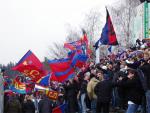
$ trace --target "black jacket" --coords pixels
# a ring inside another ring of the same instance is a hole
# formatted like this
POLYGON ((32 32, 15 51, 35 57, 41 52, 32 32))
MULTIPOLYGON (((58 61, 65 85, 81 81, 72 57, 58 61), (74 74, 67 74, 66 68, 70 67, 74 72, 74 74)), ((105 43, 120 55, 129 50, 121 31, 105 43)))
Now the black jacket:
POLYGON ((126 77, 122 79, 122 80, 118 82, 118 85, 123 88, 126 88, 127 89, 126 96, 129 102, 130 101, 131 101, 136 104, 140 105, 142 100, 142 96, 144 95, 144 91, 142 87, 142 85, 138 76, 136 74, 135 77, 131 79, 130 79, 126 77))
POLYGON ((77 85, 74 83, 73 83, 69 84, 69 85, 65 87, 65 91, 67 91, 65 93, 66 97, 66 101, 68 104, 67 103, 68 107, 67 106, 68 110, 67 108, 68 112, 69 113, 75 113, 76 112, 78 108, 76 107, 78 106, 77 101, 77 92, 78 94, 77 85))
POLYGON ((140 68, 144 74, 144 78, 145 77, 148 90, 150 90, 150 64, 147 63, 142 66, 140 68))
POLYGON ((80 93, 81 94, 87 93, 87 87, 88 81, 84 80, 83 80, 81 84, 80 93))
POLYGON ((39 105, 38 109, 39 107, 39 113, 52 113, 52 104, 50 100, 50 99, 45 97, 44 99, 40 100, 38 107, 39 105))
POLYGON ((34 104, 31 100, 27 100, 27 102, 24 102, 23 105, 23 113, 35 113, 35 108, 34 104))
POLYGON ((106 103, 110 102, 111 98, 112 90, 112 82, 109 80, 105 80, 100 82, 95 86, 94 91, 98 98, 98 101, 106 103))
POLYGON ((6 108, 5 112, 6 110, 6 113, 22 113, 21 109, 21 105, 19 101, 16 97, 13 97, 9 100, 8 101, 5 108, 6 108))

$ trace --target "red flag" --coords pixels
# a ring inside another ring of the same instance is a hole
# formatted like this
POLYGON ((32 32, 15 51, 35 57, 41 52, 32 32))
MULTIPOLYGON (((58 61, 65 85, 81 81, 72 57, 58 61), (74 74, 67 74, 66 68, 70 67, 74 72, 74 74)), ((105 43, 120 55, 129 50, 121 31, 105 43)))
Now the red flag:
POLYGON ((37 81, 38 80, 42 77, 46 75, 46 71, 43 70, 42 67, 43 66, 39 59, 29 50, 22 58, 17 64, 16 66, 12 68, 12 69, 20 72, 31 78, 33 81, 37 81))
POLYGON ((83 29, 82 30, 83 34, 83 38, 81 40, 86 43, 87 48, 88 46, 88 39, 86 31, 83 29))

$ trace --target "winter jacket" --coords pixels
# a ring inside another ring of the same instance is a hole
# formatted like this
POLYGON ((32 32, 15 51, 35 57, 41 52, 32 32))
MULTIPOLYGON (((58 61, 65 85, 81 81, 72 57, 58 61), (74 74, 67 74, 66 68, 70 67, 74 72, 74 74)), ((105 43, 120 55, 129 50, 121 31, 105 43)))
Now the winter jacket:
POLYGON ((38 109, 39 107, 39 113, 52 113, 52 106, 51 102, 49 98, 45 97, 44 99, 40 100, 38 107, 39 105, 38 109))
POLYGON ((142 66, 140 68, 144 74, 144 78, 145 77, 148 90, 150 90, 150 64, 147 63, 142 66))
POLYGON ((12 98, 7 102, 6 107, 6 113, 21 113, 21 105, 18 99, 13 97, 14 98, 12 98))
POLYGON ((87 93, 87 87, 88 81, 84 80, 83 80, 81 84, 80 93, 80 95, 83 94, 87 93))
POLYGON ((118 81, 118 85, 123 88, 126 88, 127 89, 126 96, 128 101, 131 101, 136 104, 140 105, 142 101, 142 96, 144 95, 144 91, 142 87, 142 85, 138 76, 136 75, 135 74, 134 78, 130 79, 127 77, 124 78, 120 81, 118 81))
POLYGON ((76 112, 78 108, 76 107, 78 106, 77 101, 77 94, 78 90, 77 89, 77 85, 74 83, 72 83, 70 84, 66 86, 65 85, 65 90, 66 100, 68 104, 68 112, 73 113, 75 113, 76 112))
POLYGON ((94 89, 96 85, 99 81, 99 80, 94 77, 90 80, 90 81, 87 86, 87 93, 89 97, 90 100, 95 99, 97 99, 97 97, 94 91, 94 89))
POLYGON ((105 80, 100 82, 95 86, 94 91, 97 96, 97 101, 101 102, 106 103, 110 102, 111 98, 112 90, 112 86, 113 86, 111 81, 109 80, 105 80))
POLYGON ((23 103, 23 113, 35 113, 35 107, 34 103, 30 100, 27 100, 27 101, 23 103))

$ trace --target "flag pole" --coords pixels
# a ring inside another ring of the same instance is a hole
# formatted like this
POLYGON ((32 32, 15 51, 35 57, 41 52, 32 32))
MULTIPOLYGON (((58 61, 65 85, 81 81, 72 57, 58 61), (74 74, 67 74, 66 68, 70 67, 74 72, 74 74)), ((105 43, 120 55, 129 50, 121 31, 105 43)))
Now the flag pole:
POLYGON ((100 59, 99 61, 100 57, 100 48, 98 46, 98 50, 97 48, 95 52, 96 52, 96 57, 95 62, 96 64, 100 63, 100 59))

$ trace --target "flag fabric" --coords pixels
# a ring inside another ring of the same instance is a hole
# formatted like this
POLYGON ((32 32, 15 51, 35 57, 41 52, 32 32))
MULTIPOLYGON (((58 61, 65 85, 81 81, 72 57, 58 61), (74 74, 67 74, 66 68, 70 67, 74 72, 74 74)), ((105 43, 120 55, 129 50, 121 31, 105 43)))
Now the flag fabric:
POLYGON ((48 62, 51 70, 54 74, 57 79, 55 79, 59 82, 63 82, 71 78, 73 78, 74 74, 74 69, 75 68, 71 67, 71 60, 68 58, 64 58, 66 59, 50 60, 52 61, 49 60, 48 62))
POLYGON ((12 91, 17 93, 20 94, 24 94, 31 93, 32 92, 32 88, 34 87, 27 87, 26 83, 24 83, 20 81, 18 81, 20 80, 16 77, 13 81, 12 85, 10 86, 10 90, 12 90, 12 91))
POLYGON ((65 110, 67 106, 66 102, 65 104, 63 104, 53 109, 52 113, 65 113, 65 110))
POLYGON ((45 76, 40 78, 36 83, 42 86, 47 86, 47 88, 50 84, 50 78, 52 74, 53 73, 49 73, 45 76))
POLYGON ((52 73, 50 79, 50 81, 59 81, 57 78, 54 73, 52 73))
POLYGON ((34 90, 37 91, 44 91, 49 90, 49 88, 44 86, 38 85, 40 84, 35 84, 35 86, 34 90))
POLYGON ((83 53, 88 55, 90 58, 90 56, 92 52, 92 51, 89 46, 89 43, 86 31, 83 29, 82 30, 83 34, 83 38, 81 38, 82 43, 81 41, 82 45, 82 49, 83 53))
POLYGON ((83 42, 86 44, 87 48, 89 44, 88 43, 88 39, 86 31, 83 29, 82 30, 83 34, 83 38, 81 39, 83 44, 83 42))
MULTIPOLYGON (((42 64, 40 61, 34 54, 30 49, 21 59, 17 64, 17 66, 28 65, 33 65, 39 68, 42 68, 43 65, 42 64)), ((13 69, 14 69, 18 67, 14 67, 13 69)))
POLYGON ((95 44, 95 45, 96 50, 99 46, 99 43, 103 45, 118 45, 118 42, 116 37, 116 33, 115 33, 113 25, 108 11, 106 8, 107 17, 106 15, 106 23, 102 31, 101 37, 100 38, 95 44))
POLYGON ((111 54, 112 50, 112 46, 109 46, 108 49, 108 50, 111 54))
POLYGON ((36 81, 40 79, 41 77, 45 76, 47 72, 42 69, 43 65, 42 64, 36 56, 29 50, 21 59, 17 64, 16 66, 11 69, 14 70, 15 70, 20 72, 29 77, 34 81, 36 81))
POLYGON ((64 70, 66 71, 61 72, 57 72, 55 73, 55 77, 56 77, 58 82, 64 82, 74 77, 75 74, 74 73, 75 69, 74 71, 74 68, 70 67, 71 68, 64 70))
POLYGON ((46 94, 49 98, 53 100, 57 100, 58 98, 59 93, 55 91, 46 90, 46 94))
POLYGON ((64 44, 64 48, 67 48, 71 50, 76 50, 81 48, 82 42, 81 40, 78 40, 70 43, 66 43, 64 44))
POLYGON ((80 54, 76 53, 77 54, 73 57, 71 65, 74 67, 78 67, 79 68, 83 67, 83 64, 84 66, 88 58, 88 56, 84 54, 80 54))
POLYGON ((100 44, 100 40, 98 40, 93 47, 95 47, 95 49, 96 51, 99 47, 101 43, 100 44))
POLYGON ((65 71, 65 70, 70 68, 71 60, 68 58, 63 58, 63 59, 49 60, 48 59, 48 63, 50 67, 51 71, 55 73, 56 72, 60 72, 65 71))
POLYGON ((69 51, 68 54, 68 58, 71 59, 73 58, 76 52, 76 50, 72 50, 74 51, 69 51))

